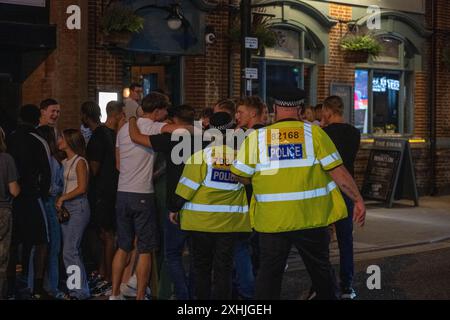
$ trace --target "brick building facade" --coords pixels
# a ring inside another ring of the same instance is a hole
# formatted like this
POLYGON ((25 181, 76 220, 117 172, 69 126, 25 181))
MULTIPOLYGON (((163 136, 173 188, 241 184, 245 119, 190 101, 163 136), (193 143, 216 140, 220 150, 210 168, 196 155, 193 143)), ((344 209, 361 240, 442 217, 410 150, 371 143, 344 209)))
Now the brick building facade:
MULTIPOLYGON (((230 15, 229 5, 240 1, 216 0, 196 0, 188 5, 200 15, 194 19, 198 30, 203 30, 198 35, 200 51, 176 54, 158 53, 153 50, 135 52, 113 48, 104 44, 99 22, 108 1, 86 0, 46 1, 49 12, 49 23, 57 26, 56 47, 21 83, 20 97, 17 104, 36 103, 47 97, 53 97, 60 101, 62 108, 62 116, 60 124, 62 128, 79 126, 79 106, 87 99, 96 100, 98 91, 111 91, 120 93, 133 79, 163 82, 164 77, 167 90, 175 95, 177 103, 188 103, 199 109, 212 105, 219 99, 227 97, 238 97, 240 88, 240 60, 239 47, 229 39, 228 31, 234 25, 230 15), (65 26, 68 15, 66 10, 69 5, 78 5, 81 9, 82 19, 81 30, 70 30, 65 26), (204 27, 212 28, 218 40, 211 45, 204 42, 204 27), (136 74, 137 70, 145 70, 151 75, 136 74), (160 76, 157 81, 153 73, 160 76)), ((442 55, 450 32, 450 2, 443 0, 436 0, 435 36, 437 49, 435 71, 431 62, 432 45, 433 1, 426 0, 423 12, 412 12, 408 9, 382 8, 382 26, 383 36, 395 34, 398 39, 402 39, 405 56, 405 68, 398 72, 403 89, 406 93, 402 101, 405 106, 402 137, 414 138, 418 143, 412 143, 415 170, 420 194, 431 194, 434 183, 438 193, 450 193, 450 170, 447 164, 450 159, 450 112, 447 106, 450 86, 448 69, 443 63, 442 55), (436 76, 436 149, 435 156, 436 168, 435 179, 430 175, 432 158, 430 150, 432 136, 430 92, 433 74, 436 76)), ((273 15, 272 23, 275 30, 291 30, 284 35, 289 39, 297 32, 299 36, 301 54, 292 58, 280 57, 287 52, 268 51, 253 58, 253 64, 260 69, 260 78, 255 84, 255 93, 260 95, 269 102, 270 90, 269 79, 292 62, 291 71, 298 73, 299 85, 306 86, 310 95, 307 103, 314 104, 320 102, 331 92, 331 83, 338 83, 355 87, 355 70, 367 71, 372 80, 381 69, 392 70, 372 64, 346 63, 339 45, 342 38, 348 31, 352 21, 363 21, 368 14, 365 6, 322 1, 275 1, 253 0, 254 4, 260 4, 264 12, 273 15)), ((364 136, 356 168, 357 181, 361 186, 373 137, 373 131, 364 136)), ((137 40, 132 45, 141 45, 137 40)), ((335 1, 351 3, 356 1, 335 1)))

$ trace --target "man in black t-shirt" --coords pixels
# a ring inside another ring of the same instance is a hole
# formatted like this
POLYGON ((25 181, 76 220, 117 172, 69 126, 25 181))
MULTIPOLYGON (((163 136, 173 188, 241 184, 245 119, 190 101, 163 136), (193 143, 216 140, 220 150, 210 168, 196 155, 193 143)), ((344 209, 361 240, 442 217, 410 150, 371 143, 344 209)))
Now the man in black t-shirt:
POLYGON ((102 243, 102 253, 98 267, 100 274, 106 282, 111 282, 112 262, 114 255, 114 238, 116 218, 115 217, 115 207, 118 179, 119 173, 116 168, 115 153, 116 132, 118 127, 119 122, 123 116, 123 103, 112 101, 107 105, 107 113, 108 117, 105 125, 100 125, 100 107, 95 103, 91 102, 87 102, 82 105, 82 122, 85 127, 89 127, 92 131, 92 135, 87 146, 87 158, 89 162, 90 172, 89 190, 88 194, 91 210, 91 220, 102 243))
MULTIPOLYGON (((349 124, 345 123, 343 116, 344 107, 342 99, 337 96, 329 96, 324 102, 322 112, 322 121, 323 129, 329 136, 334 143, 343 161, 346 168, 353 177, 354 174, 354 164, 360 145, 360 132, 356 128, 349 124)), ((335 223, 336 232, 340 253, 340 273, 341 295, 341 299, 352 299, 356 298, 356 294, 352 286, 352 282, 354 273, 353 250, 353 202, 349 198, 342 194, 346 203, 348 211, 348 217, 335 223)))
MULTIPOLYGON (((130 119, 130 136, 133 142, 151 148, 156 152, 164 154, 166 161, 166 171, 167 181, 166 185, 167 199, 167 208, 172 203, 176 188, 183 171, 186 160, 193 154, 201 149, 204 145, 200 145, 195 150, 194 136, 186 130, 185 132, 186 136, 182 136, 168 133, 150 136, 141 134, 136 124, 135 119, 130 119), (184 152, 186 149, 177 147, 185 139, 190 139, 190 152, 184 152), (182 138, 180 140, 172 141, 172 135, 182 138), (183 152, 178 152, 178 148, 183 152)), ((182 256, 184 248, 188 240, 188 233, 180 229, 179 226, 172 224, 168 219, 168 212, 164 224, 164 243, 165 257, 171 279, 174 284, 175 294, 177 300, 188 300, 193 298, 192 293, 192 287, 188 287, 192 280, 187 278, 182 261, 182 256)), ((186 105, 182 105, 168 110, 169 116, 175 125, 184 126, 192 126, 194 121, 195 111, 191 106, 186 105)))
POLYGON ((19 177, 18 181, 22 193, 13 201, 13 228, 10 261, 8 269, 8 278, 9 294, 13 294, 15 287, 15 270, 18 245, 23 244, 22 263, 26 271, 32 247, 34 247, 33 265, 34 269, 33 298, 38 299, 46 296, 43 287, 43 282, 48 249, 48 237, 43 206, 43 201, 48 197, 51 181, 51 174, 49 160, 49 155, 47 151, 48 145, 41 142, 35 128, 39 123, 40 112, 38 107, 34 105, 24 105, 20 111, 20 124, 14 132, 7 138, 8 153, 14 158, 19 177))

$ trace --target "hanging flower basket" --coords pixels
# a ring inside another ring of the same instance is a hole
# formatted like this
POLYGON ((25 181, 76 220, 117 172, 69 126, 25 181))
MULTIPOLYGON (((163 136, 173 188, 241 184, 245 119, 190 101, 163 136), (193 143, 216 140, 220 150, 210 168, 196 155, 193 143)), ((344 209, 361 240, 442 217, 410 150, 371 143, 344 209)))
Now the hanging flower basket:
POLYGON ((129 43, 134 33, 137 33, 143 30, 144 26, 144 19, 138 15, 130 8, 122 5, 118 3, 114 3, 107 7, 101 19, 101 28, 103 32, 103 42, 112 45, 120 47, 126 47, 129 43))
POLYGON ((348 63, 365 63, 367 62, 369 57, 369 53, 366 51, 345 51, 343 57, 344 57, 344 61, 348 63))
MULTIPOLYGON (((262 15, 254 15, 252 20, 251 31, 252 36, 258 38, 258 42, 259 48, 253 51, 258 54, 265 48, 272 48, 276 46, 278 38, 277 34, 270 28, 270 23, 271 17, 266 16, 262 15)), ((238 48, 241 44, 241 29, 240 16, 235 16, 231 27, 228 33, 228 38, 230 39, 233 46, 238 48)), ((263 13, 264 13, 266 9, 257 11, 263 13)))
POLYGON ((112 32, 114 33, 105 34, 103 39, 105 43, 111 45, 119 47, 127 47, 133 35, 131 32, 112 32))
POLYGON ((364 63, 368 61, 369 56, 376 57, 380 54, 382 50, 382 46, 376 38, 370 34, 359 34, 353 33, 345 36, 341 41, 340 46, 344 53, 344 60, 349 63, 364 63))

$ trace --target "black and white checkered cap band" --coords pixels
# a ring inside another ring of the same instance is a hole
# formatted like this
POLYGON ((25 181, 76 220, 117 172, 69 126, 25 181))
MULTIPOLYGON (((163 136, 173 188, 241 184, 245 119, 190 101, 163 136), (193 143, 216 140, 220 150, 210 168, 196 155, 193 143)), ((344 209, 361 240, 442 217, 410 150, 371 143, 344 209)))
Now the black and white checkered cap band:
POLYGON ((300 106, 303 102, 303 100, 291 101, 275 100, 274 103, 275 104, 282 107, 296 107, 300 106))
POLYGON ((224 125, 220 126, 215 126, 211 124, 210 125, 211 128, 220 130, 224 130, 233 128, 234 124, 234 122, 232 121, 224 125))

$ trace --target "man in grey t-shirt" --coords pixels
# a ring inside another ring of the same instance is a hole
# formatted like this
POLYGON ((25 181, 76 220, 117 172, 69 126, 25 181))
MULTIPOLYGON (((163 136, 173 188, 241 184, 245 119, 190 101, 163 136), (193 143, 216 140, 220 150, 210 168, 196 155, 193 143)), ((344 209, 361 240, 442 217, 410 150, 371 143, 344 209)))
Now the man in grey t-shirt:
POLYGON ((12 198, 18 196, 20 188, 17 182, 18 176, 14 160, 9 154, 5 153, 6 149, 4 132, 0 127, 0 300, 5 299, 7 294, 6 275, 9 259, 9 254, 11 241, 12 221, 12 215, 11 211, 12 203, 12 198))
POLYGON ((130 94, 128 98, 125 98, 123 102, 124 102, 125 106, 123 110, 124 110, 126 117, 127 121, 131 116, 137 117, 141 117, 143 113, 141 108, 139 102, 142 99, 143 89, 141 85, 136 83, 134 83, 130 85, 130 94))
POLYGON ((12 197, 10 191, 10 184, 18 181, 18 176, 14 160, 9 154, 0 151, 0 208, 6 208, 11 209, 12 205, 12 197))

